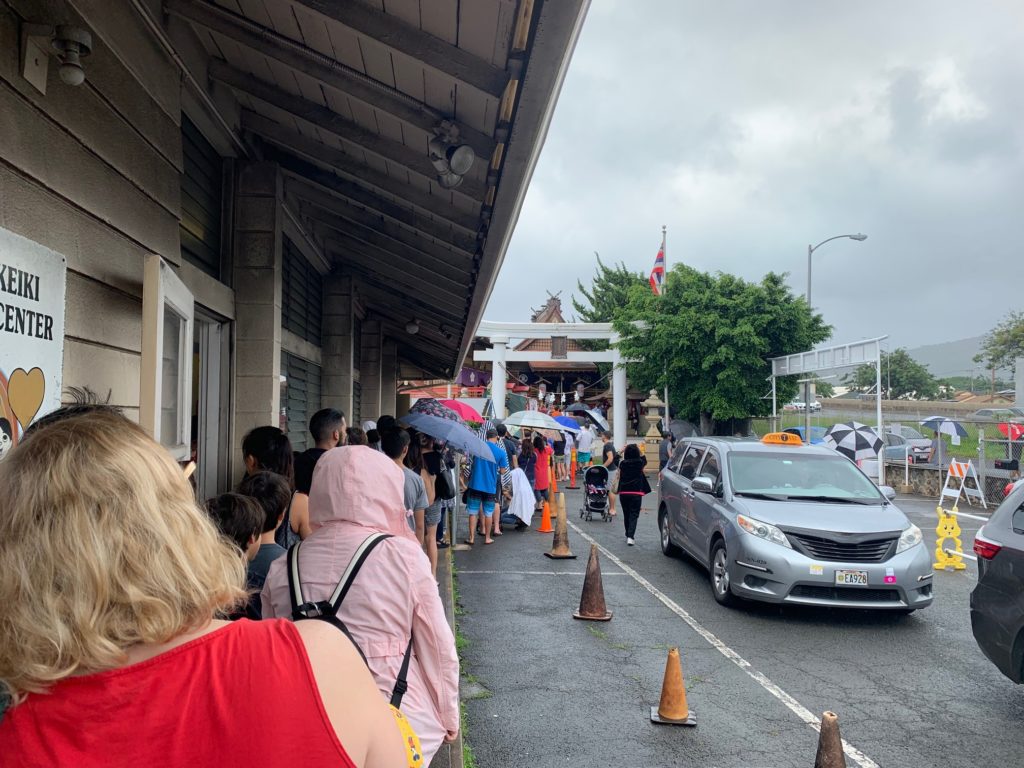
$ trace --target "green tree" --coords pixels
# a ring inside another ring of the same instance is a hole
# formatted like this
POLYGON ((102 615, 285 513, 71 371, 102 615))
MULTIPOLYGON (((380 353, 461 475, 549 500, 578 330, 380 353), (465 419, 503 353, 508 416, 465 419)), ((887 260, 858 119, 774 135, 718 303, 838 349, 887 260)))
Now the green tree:
MULTIPOLYGON (((631 288, 626 306, 614 314, 614 323, 621 336, 620 349, 633 362, 629 368, 633 383, 643 389, 669 387, 672 407, 683 417, 699 423, 705 434, 727 434, 743 428, 748 418, 770 414, 769 358, 809 349, 829 337, 831 330, 818 315, 812 313, 803 298, 794 297, 781 274, 769 273, 758 283, 751 283, 729 274, 709 274, 679 263, 669 272, 663 297, 654 296, 646 284, 631 288)), ((797 394, 796 378, 778 379, 778 402, 782 404, 797 394)))
MULTIPOLYGON (((882 351, 881 380, 883 399, 914 399, 923 400, 934 399, 939 394, 939 383, 927 367, 914 360, 903 347, 889 353, 882 351)), ((875 365, 862 365, 844 378, 844 383, 857 391, 864 392, 874 388, 876 381, 875 365)))
POLYGON ((621 310, 626 305, 630 289, 636 286, 647 286, 646 282, 641 274, 628 270, 622 262, 610 268, 603 263, 599 255, 595 254, 597 262, 595 274, 589 291, 578 279, 577 284, 578 290, 585 302, 573 296, 572 305, 581 322, 611 322, 616 312, 621 310))
POLYGON ((989 369, 1009 369, 1014 372, 1017 358, 1024 356, 1024 312, 1010 312, 986 337, 982 345, 982 351, 974 357, 974 362, 984 362, 989 369))
POLYGON ((834 395, 834 385, 831 383, 814 375, 808 376, 814 380, 815 393, 817 397, 824 398, 832 398, 834 395))

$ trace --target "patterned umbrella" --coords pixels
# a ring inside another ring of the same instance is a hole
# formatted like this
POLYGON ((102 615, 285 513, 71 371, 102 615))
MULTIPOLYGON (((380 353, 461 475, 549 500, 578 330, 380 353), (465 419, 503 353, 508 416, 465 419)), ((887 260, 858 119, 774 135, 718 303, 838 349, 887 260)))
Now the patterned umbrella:
POLYGON ((940 434, 947 434, 951 436, 968 437, 968 431, 957 421, 941 416, 933 416, 919 422, 923 426, 940 434))
POLYGON ((824 443, 854 461, 876 458, 884 445, 883 441, 873 429, 861 423, 853 421, 831 426, 824 435, 824 443))
POLYGON ((410 413, 420 413, 459 422, 463 419, 453 410, 445 406, 438 400, 434 398, 420 398, 411 406, 410 413))

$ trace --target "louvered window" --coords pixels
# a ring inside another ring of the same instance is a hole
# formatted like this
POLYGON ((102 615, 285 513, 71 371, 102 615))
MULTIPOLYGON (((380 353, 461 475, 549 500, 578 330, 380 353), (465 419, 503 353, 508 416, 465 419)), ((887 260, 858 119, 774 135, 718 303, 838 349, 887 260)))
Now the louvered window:
POLYGON ((318 365, 286 352, 282 352, 281 368, 282 372, 281 388, 282 428, 286 431, 295 451, 303 451, 313 446, 313 441, 308 429, 309 420, 315 412, 321 408, 322 369, 318 365))
POLYGON ((323 305, 323 282, 322 277, 293 245, 287 236, 284 240, 283 259, 282 311, 282 327, 311 343, 321 346, 321 329, 323 305))
POLYGON ((181 178, 181 218, 180 227, 181 253, 183 258, 211 276, 220 280, 223 195, 223 160, 190 120, 183 113, 181 126, 183 170, 181 178))

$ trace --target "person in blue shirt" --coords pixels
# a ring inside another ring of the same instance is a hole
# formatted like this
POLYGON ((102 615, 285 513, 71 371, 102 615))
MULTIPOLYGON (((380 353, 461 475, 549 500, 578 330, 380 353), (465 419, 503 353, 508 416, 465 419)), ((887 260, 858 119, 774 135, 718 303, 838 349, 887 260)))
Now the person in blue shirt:
POLYGON ((500 476, 509 471, 508 455, 504 447, 498 443, 498 431, 491 427, 486 434, 487 444, 494 457, 494 462, 486 461, 477 457, 473 458, 467 489, 467 510, 469 517, 469 537, 465 543, 473 546, 478 515, 482 513, 484 525, 485 544, 491 544, 492 520, 500 487, 500 476))

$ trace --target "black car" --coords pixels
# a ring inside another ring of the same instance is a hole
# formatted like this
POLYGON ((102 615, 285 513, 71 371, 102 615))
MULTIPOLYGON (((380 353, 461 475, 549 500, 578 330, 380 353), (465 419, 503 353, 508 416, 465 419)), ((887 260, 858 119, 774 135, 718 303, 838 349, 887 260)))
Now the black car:
POLYGON ((1018 485, 995 511, 976 536, 974 550, 978 556, 978 584, 973 591, 970 598, 972 630, 979 647, 1001 672, 1016 683, 1024 683, 1024 485, 1018 485))

